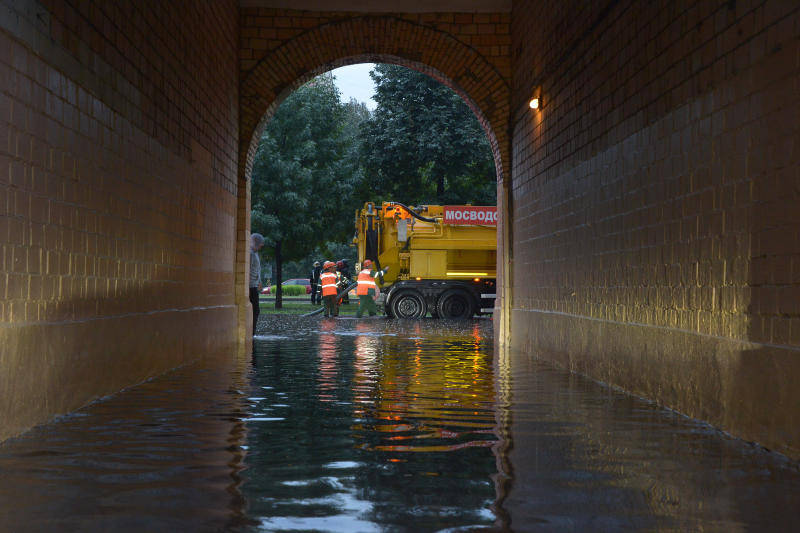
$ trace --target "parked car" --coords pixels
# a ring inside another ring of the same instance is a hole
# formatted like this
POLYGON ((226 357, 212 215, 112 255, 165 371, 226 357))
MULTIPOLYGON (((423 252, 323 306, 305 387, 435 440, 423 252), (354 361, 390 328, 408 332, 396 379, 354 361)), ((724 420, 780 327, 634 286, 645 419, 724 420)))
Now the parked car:
POLYGON ((310 279, 294 278, 282 282, 281 286, 294 285, 304 285, 306 289, 306 294, 311 294, 311 288, 310 279))

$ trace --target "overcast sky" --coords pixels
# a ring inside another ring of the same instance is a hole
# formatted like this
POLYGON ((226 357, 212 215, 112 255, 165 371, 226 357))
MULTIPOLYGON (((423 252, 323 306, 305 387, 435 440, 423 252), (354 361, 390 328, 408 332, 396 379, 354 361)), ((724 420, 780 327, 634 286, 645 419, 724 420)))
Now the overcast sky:
POLYGON ((375 66, 371 64, 359 64, 339 68, 332 71, 336 79, 335 82, 341 93, 341 102, 348 102, 352 96, 359 102, 364 102, 370 110, 374 110, 377 104, 371 99, 374 92, 374 85, 372 80, 369 76, 369 71, 375 66))

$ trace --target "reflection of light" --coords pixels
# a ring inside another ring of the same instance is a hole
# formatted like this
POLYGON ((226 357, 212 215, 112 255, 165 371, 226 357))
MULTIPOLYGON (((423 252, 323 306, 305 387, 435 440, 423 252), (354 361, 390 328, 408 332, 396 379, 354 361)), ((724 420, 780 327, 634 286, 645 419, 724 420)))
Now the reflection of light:
MULTIPOLYGON (((355 328, 356 332, 363 333, 355 338, 353 392, 353 413, 355 417, 369 417, 370 409, 375 402, 373 395, 379 373, 380 353, 382 342, 378 336, 369 335, 373 327, 364 322, 358 322, 355 328)), ((364 429, 360 424, 353 429, 364 429)))
MULTIPOLYGON (((401 335, 377 336, 367 333, 367 327, 356 327, 355 364, 357 387, 353 394, 355 417, 352 426, 355 447, 367 453, 380 454, 381 463, 394 472, 396 465, 419 460, 422 454, 428 454, 433 465, 415 474, 422 476, 449 475, 445 466, 440 473, 436 454, 447 454, 458 461, 478 457, 490 459, 498 448, 496 425, 496 395, 490 343, 484 343, 483 335, 492 335, 485 322, 450 329, 446 326, 432 334, 421 320, 404 327, 401 335), (368 404, 357 396, 374 399, 374 405, 368 404)), ((364 322, 375 330, 375 323, 364 322)))
POLYGON ((469 448, 473 448, 477 447, 486 448, 494 446, 495 441, 489 440, 481 440, 477 441, 472 441, 462 442, 457 444, 445 445, 417 446, 394 445, 388 446, 376 446, 371 449, 378 451, 411 452, 431 452, 454 451, 469 448))
MULTIPOLYGON (((374 362, 378 352, 380 341, 377 337, 365 335, 359 335, 355 341, 355 354, 357 367, 365 364, 369 362, 374 362)), ((356 324, 356 331, 365 333, 369 331, 369 326, 363 323, 356 324)), ((366 367, 362 370, 367 370, 375 365, 368 365, 369 368, 366 367)))
POLYGON ((337 377, 338 371, 336 363, 337 343, 336 336, 330 333, 333 329, 333 324, 326 321, 322 326, 323 332, 319 338, 319 364, 318 387, 320 391, 319 396, 319 400, 323 402, 331 402, 336 400, 335 395, 331 393, 337 390, 337 377))

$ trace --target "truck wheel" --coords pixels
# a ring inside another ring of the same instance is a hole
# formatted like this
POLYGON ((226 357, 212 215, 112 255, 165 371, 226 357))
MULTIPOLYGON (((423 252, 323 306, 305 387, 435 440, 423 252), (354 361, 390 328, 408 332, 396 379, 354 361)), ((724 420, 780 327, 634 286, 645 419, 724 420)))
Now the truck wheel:
POLYGON ((399 319, 411 319, 424 317, 426 313, 426 306, 423 296, 416 291, 412 290, 407 290, 398 293, 392 297, 390 306, 392 315, 399 319))
POLYGON ((442 294, 437 303, 437 309, 439 316, 443 318, 460 319, 471 318, 475 311, 474 298, 463 290, 451 289, 442 294))

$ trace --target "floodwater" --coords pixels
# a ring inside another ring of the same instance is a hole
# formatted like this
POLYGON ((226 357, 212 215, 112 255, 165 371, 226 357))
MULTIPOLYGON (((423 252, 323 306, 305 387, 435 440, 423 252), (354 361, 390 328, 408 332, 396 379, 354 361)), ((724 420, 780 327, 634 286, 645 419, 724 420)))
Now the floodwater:
POLYGON ((438 531, 791 531, 800 523, 800 470, 797 463, 723 434, 703 424, 583 378, 554 369, 523 355, 493 354, 492 320, 467 321, 303 318, 262 316, 252 358, 241 362, 231 355, 211 356, 86 407, 0 445, 0 531, 245 531, 433 532, 438 531))

